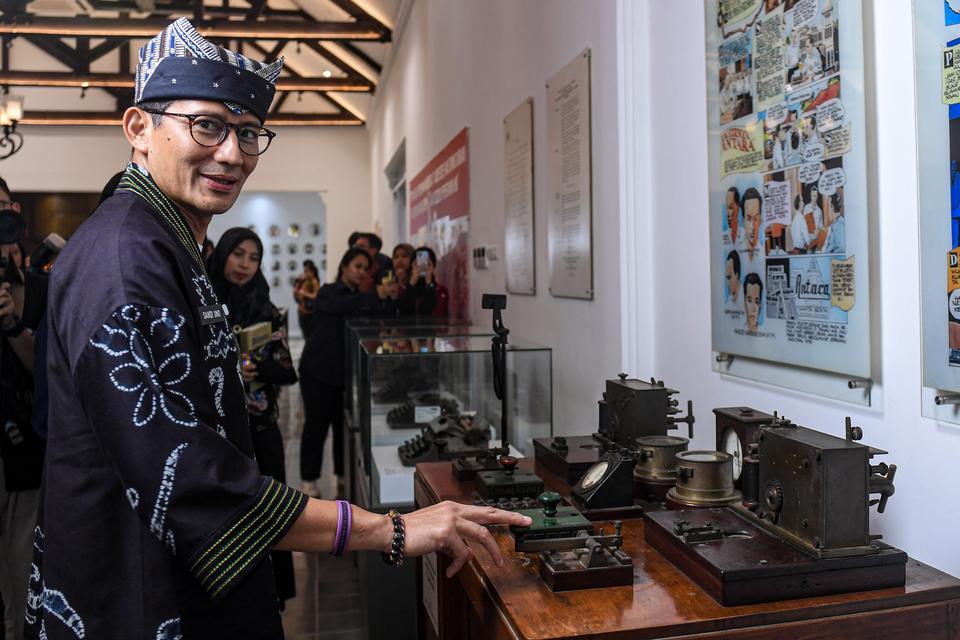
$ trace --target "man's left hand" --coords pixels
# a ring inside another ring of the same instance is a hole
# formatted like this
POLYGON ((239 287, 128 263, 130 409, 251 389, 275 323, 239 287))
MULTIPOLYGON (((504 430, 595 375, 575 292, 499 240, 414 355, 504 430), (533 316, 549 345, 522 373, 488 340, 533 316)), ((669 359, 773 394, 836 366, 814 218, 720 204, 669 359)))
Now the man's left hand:
POLYGON ((502 566, 503 558, 497 543, 485 525, 506 525, 529 526, 532 520, 525 515, 489 507, 468 506, 447 500, 435 505, 409 513, 405 517, 405 555, 413 557, 439 551, 453 557, 445 575, 449 578, 458 572, 475 554, 464 541, 473 541, 483 547, 497 566, 502 566))

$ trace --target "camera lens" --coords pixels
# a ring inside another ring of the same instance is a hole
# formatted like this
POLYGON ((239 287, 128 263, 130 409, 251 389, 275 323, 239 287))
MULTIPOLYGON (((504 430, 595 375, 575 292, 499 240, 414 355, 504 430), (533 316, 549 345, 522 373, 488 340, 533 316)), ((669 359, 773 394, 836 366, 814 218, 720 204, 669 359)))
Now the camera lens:
POLYGON ((20 241, 24 235, 25 231, 25 223, 22 217, 16 212, 12 210, 2 210, 0 213, 0 244, 12 244, 20 241))

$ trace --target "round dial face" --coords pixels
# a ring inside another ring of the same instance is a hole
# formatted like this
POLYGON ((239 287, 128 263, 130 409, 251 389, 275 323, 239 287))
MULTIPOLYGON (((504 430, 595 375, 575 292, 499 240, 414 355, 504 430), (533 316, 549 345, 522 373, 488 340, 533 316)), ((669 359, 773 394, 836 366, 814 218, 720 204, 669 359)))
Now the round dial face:
POLYGON ((741 474, 742 462, 742 445, 738 433, 733 429, 727 429, 722 436, 722 450, 733 457, 733 477, 734 481, 738 480, 741 474))
POLYGON ((607 471, 609 466, 609 461, 601 461, 596 464, 587 471, 583 477, 582 482, 583 489, 587 490, 591 489, 603 478, 607 471))

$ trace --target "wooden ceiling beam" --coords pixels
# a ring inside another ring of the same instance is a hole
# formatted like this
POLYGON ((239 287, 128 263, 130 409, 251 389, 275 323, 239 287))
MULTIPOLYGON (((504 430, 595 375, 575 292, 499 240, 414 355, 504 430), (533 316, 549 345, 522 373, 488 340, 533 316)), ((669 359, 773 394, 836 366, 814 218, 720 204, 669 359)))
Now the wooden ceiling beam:
MULTIPOLYGON (((6 71, 0 71, 0 85, 21 86, 96 88, 117 88, 132 89, 135 84, 135 76, 129 73, 90 73, 68 72, 6 71)), ((370 91, 369 83, 340 78, 310 78, 291 73, 291 77, 280 77, 275 85, 278 92, 302 91, 331 91, 361 93, 370 91)))
POLYGON ((352 41, 346 40, 335 40, 334 42, 365 63, 374 71, 379 75, 382 73, 382 65, 357 46, 352 41))
MULTIPOLYGON (((53 125, 57 126, 76 125, 89 125, 116 126, 121 124, 123 112, 45 111, 27 111, 17 125, 53 125)), ((290 113, 272 115, 267 119, 266 126, 323 126, 340 125, 355 126, 364 124, 362 120, 350 114, 313 114, 290 113)))
MULTIPOLYGON (((231 38, 243 40, 298 40, 309 41, 341 39, 383 41, 384 34, 379 23, 372 21, 342 22, 322 21, 261 21, 220 19, 207 21, 195 25, 200 34, 209 38, 231 38)), ((116 38, 151 38, 169 25, 170 21, 166 18, 121 19, 44 17, 21 14, 12 16, 7 13, 5 22, 0 22, 0 35, 116 38)))
POLYGON ((370 86, 371 93, 374 90, 375 86, 370 80, 365 77, 353 66, 341 58, 327 47, 316 41, 305 40, 301 42, 322 57, 326 59, 336 66, 355 82, 367 82, 370 86))
POLYGON ((392 35, 390 29, 384 24, 375 18, 352 0, 329 0, 336 6, 358 21, 373 21, 385 32, 386 36, 385 42, 390 41, 392 35))
POLYGON ((93 62, 99 59, 113 51, 119 48, 122 48, 125 43, 129 44, 129 40, 124 38, 108 38, 103 42, 91 48, 88 55, 88 62, 93 62))

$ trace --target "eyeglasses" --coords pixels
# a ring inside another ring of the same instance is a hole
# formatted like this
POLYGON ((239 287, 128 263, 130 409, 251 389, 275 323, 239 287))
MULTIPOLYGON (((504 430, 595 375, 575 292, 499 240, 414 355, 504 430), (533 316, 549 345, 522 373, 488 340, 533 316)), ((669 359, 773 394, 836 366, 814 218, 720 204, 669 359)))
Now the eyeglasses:
POLYGON ((185 114, 143 109, 148 113, 158 115, 184 118, 189 121, 191 135, 198 144, 205 147, 214 147, 222 144, 227 137, 231 129, 236 132, 240 151, 246 155, 255 156, 261 155, 269 148, 270 144, 276 133, 258 125, 229 123, 217 117, 204 114, 185 114))

